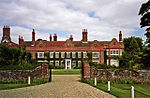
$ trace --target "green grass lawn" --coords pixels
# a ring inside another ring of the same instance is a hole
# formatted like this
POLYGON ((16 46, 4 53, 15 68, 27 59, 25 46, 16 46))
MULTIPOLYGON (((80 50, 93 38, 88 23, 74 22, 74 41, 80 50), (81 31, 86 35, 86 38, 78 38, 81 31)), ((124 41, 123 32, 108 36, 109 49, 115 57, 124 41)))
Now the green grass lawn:
POLYGON ((53 69, 52 71, 52 75, 70 75, 81 74, 81 70, 79 69, 73 69, 69 70, 63 69, 53 69))
MULTIPOLYGON (((131 86, 134 86, 135 98, 150 98, 150 84, 111 84, 111 90, 110 92, 106 91, 108 90, 108 88, 107 84, 98 83, 96 87, 97 88, 109 93, 117 97, 122 98, 131 98, 131 86)), ((92 86, 94 86, 93 83, 94 85, 93 81, 91 81, 88 83, 92 86)))
POLYGON ((29 85, 27 84, 0 84, 0 90, 12 89, 17 88, 27 87, 29 85))

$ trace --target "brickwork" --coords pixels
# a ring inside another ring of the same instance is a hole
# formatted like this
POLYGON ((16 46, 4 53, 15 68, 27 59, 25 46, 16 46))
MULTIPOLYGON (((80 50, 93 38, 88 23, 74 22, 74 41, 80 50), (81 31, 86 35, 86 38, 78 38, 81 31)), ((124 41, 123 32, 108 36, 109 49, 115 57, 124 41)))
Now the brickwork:
POLYGON ((8 80, 13 79, 17 80, 22 79, 27 79, 29 75, 31 78, 31 79, 36 78, 41 78, 41 77, 45 78, 49 78, 49 65, 47 64, 41 64, 43 65, 31 71, 27 70, 28 71, 14 70, 0 70, 0 80, 8 80))
POLYGON ((83 69, 84 70, 83 73, 84 71, 83 77, 86 78, 90 78, 90 68, 89 63, 86 63, 86 62, 82 65, 84 66, 83 69))

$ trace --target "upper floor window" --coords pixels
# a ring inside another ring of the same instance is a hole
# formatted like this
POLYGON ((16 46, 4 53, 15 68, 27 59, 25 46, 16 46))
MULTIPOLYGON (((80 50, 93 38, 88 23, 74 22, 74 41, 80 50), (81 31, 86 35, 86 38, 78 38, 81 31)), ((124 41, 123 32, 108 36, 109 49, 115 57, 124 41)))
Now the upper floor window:
POLYGON ((87 52, 83 52, 83 58, 86 58, 87 56, 87 52))
POLYGON ((70 58, 70 52, 67 52, 67 58, 70 58))
POLYGON ((119 54, 118 49, 111 49, 111 55, 118 55, 119 54))
POLYGON ((99 52, 93 52, 92 55, 93 58, 99 58, 99 52))
POLYGON ((37 55, 38 53, 38 58, 44 58, 44 52, 38 52, 37 55))
POLYGON ((61 52, 61 58, 65 58, 65 52, 61 52))
POLYGON ((81 58, 81 52, 78 52, 78 58, 81 58))
POLYGON ((72 58, 76 58, 76 52, 72 52, 72 58))
POLYGON ((120 49, 120 55, 122 55, 122 49, 120 49))
POLYGON ((55 58, 59 58, 59 52, 55 52, 55 58))
POLYGON ((109 49, 107 49, 106 52, 107 55, 109 55, 109 49))
POLYGON ((53 58, 54 56, 54 52, 50 52, 50 58, 53 58))

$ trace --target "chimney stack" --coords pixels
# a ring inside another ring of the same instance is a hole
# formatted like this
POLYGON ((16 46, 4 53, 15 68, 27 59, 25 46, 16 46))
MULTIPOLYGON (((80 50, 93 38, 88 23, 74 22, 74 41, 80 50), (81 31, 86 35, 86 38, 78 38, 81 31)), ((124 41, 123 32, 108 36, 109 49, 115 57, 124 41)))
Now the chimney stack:
POLYGON ((23 37, 19 35, 19 45, 23 43, 21 42, 25 42, 24 41, 23 37))
POLYGON ((82 40, 83 42, 87 42, 88 38, 87 37, 87 29, 83 29, 82 32, 82 40))
POLYGON ((122 42, 122 31, 120 31, 119 34, 119 42, 122 42))
POLYGON ((52 41, 52 34, 50 34, 50 41, 52 41))
POLYGON ((35 41, 35 30, 33 28, 32 35, 32 42, 35 41))
POLYGON ((70 40, 73 41, 73 37, 74 36, 70 35, 70 40))
POLYGON ((57 41, 57 34, 55 33, 53 37, 54 37, 54 41, 57 41))
POLYGON ((8 26, 4 26, 3 29, 3 36, 1 42, 11 42, 10 33, 10 27, 8 26))

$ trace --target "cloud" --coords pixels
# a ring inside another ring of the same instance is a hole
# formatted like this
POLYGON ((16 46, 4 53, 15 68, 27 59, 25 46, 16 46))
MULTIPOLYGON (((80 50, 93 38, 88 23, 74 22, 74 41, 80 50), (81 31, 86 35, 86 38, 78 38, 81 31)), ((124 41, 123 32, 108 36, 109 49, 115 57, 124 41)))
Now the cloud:
MULTIPOLYGON (((110 40, 114 37, 118 38, 118 33, 121 29, 123 32, 124 37, 130 36, 134 34, 135 35, 139 28, 140 17, 138 16, 138 12, 140 7, 142 3, 148 1, 146 0, 112 0, 98 0, 4 0, 6 1, 0 0, 0 24, 1 30, 3 25, 10 25, 11 27, 11 36, 14 42, 18 42, 18 35, 23 35, 25 40, 31 40, 31 33, 33 28, 35 28, 36 32, 36 39, 40 38, 49 40, 49 34, 52 33, 58 33, 58 40, 66 40, 66 38, 69 38, 69 35, 72 34, 74 38, 74 40, 81 40, 81 31, 83 28, 87 28, 89 32, 88 33, 88 39, 91 40, 97 39, 98 40, 110 40), (93 13, 93 16, 89 16, 89 13, 93 13)), ((0 33, 0 38, 2 34, 2 30, 0 33)), ((140 32, 143 33, 145 32, 140 32)))

